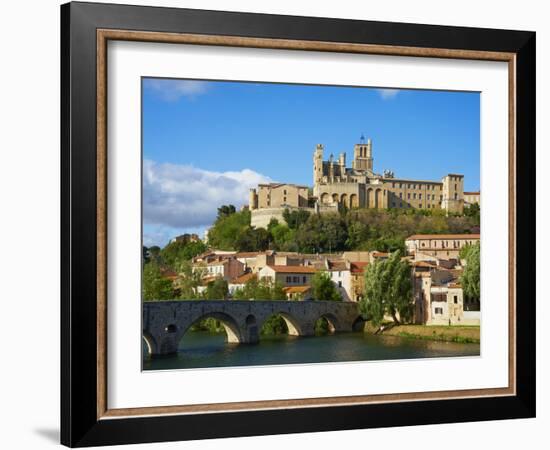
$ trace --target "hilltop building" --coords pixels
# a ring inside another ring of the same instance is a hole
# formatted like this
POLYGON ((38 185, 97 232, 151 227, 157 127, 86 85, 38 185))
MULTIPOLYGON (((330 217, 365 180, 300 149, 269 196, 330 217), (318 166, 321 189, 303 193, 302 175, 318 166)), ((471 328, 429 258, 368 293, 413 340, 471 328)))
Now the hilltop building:
POLYGON ((464 205, 464 176, 459 174, 449 174, 443 177, 441 181, 430 181, 411 179, 396 178, 391 170, 385 170, 382 175, 374 173, 374 161, 371 139, 366 140, 362 137, 360 143, 354 145, 354 157, 351 168, 346 166, 346 153, 340 153, 336 161, 331 153, 328 160, 324 160, 324 148, 321 143, 316 146, 313 157, 313 195, 320 205, 336 205, 351 208, 405 208, 428 209, 443 209, 449 212, 462 213, 464 205))
POLYGON ((293 210, 300 209, 321 213, 335 212, 342 208, 361 208, 384 209, 388 208, 441 209, 450 213, 462 213, 465 203, 479 203, 479 193, 471 193, 466 199, 464 191, 464 176, 460 174, 447 174, 439 181, 397 178, 391 170, 384 170, 382 174, 377 174, 374 170, 373 145, 371 140, 361 137, 360 142, 354 145, 353 156, 351 167, 346 166, 346 153, 340 153, 336 160, 331 153, 328 160, 324 160, 324 146, 318 143, 313 154, 313 190, 306 186, 287 183, 278 183, 260 184, 257 188, 251 189, 248 208, 251 212, 251 225, 266 228, 271 219, 275 218, 280 222, 284 221, 282 214, 285 209, 293 210))

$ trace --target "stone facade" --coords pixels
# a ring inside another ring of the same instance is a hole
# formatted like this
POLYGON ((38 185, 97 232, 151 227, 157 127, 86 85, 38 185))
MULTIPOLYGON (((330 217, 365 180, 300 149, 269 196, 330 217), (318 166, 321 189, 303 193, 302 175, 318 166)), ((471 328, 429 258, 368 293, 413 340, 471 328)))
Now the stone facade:
POLYGON ((459 174, 448 174, 440 181, 431 181, 395 178, 393 172, 386 169, 382 175, 374 173, 374 162, 371 140, 363 141, 354 146, 354 157, 351 168, 346 168, 346 153, 341 153, 336 161, 331 153, 327 161, 323 160, 324 148, 320 143, 316 146, 313 157, 313 195, 321 205, 335 204, 340 207, 355 208, 404 208, 427 209, 443 209, 449 212, 462 213, 464 205, 464 176, 459 174))
POLYGON ((466 206, 476 204, 480 205, 480 192, 478 191, 476 192, 464 192, 464 202, 466 206))
POLYGON ((307 186, 302 186, 293 184, 277 183, 271 183, 267 184, 259 184, 257 188, 250 190, 249 207, 250 210, 276 207, 287 207, 303 208, 308 207, 308 203, 309 195, 307 186))
POLYGON ((447 259, 458 259, 460 250, 466 245, 474 244, 480 241, 480 234, 425 234, 423 235, 414 235, 410 236, 405 240, 405 244, 408 254, 414 255, 416 260, 424 260, 430 257, 447 259))

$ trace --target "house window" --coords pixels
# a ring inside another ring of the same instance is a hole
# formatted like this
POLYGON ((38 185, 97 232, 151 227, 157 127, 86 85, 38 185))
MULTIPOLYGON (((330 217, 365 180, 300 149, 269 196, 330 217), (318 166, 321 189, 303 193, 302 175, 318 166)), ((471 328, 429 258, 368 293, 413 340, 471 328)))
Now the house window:
POLYGON ((399 196, 400 199, 402 199, 402 193, 400 193, 399 196))
POLYGON ((338 285, 341 289, 342 285, 342 281, 338 281, 338 285))
POLYGON ((298 283, 299 281, 299 277, 297 276, 293 276, 293 281, 294 283, 298 283))
POLYGON ((290 276, 286 276, 286 282, 289 283, 291 282, 291 277, 290 276))
POLYGON ((453 299, 455 304, 458 304, 458 296, 456 295, 455 294, 453 299))
POLYGON ((416 193, 413 193, 413 199, 416 199, 416 193))
POLYGON ((410 193, 408 193, 407 196, 408 199, 410 199, 410 193))
POLYGON ((443 308, 439 307, 436 307, 435 310, 435 314, 441 315, 442 313, 443 315, 443 308))
POLYGON ((303 284, 306 284, 306 276, 303 276, 303 284))
POLYGON ((422 194, 420 193, 419 195, 419 199, 422 199, 422 194))

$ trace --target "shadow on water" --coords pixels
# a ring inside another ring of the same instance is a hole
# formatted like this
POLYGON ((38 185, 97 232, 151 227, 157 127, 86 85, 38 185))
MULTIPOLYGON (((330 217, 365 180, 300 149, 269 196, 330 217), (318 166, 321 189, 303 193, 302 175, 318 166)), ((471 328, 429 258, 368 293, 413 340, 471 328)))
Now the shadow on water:
POLYGON ((202 331, 188 332, 180 342, 177 355, 165 358, 152 359, 144 353, 144 370, 155 370, 263 365, 358 361, 366 361, 466 356, 480 356, 480 344, 467 344, 409 339, 393 336, 375 336, 360 332, 318 335, 314 337, 300 337, 285 335, 262 336, 259 344, 251 345, 231 344, 225 343, 225 334, 202 331))

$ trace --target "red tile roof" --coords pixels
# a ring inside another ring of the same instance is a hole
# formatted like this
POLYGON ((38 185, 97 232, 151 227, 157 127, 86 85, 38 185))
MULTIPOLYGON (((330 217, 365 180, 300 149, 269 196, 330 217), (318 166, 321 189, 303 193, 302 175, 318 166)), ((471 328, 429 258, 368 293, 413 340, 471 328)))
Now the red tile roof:
POLYGON ((367 262, 352 262, 351 264, 350 262, 351 273, 355 273, 355 274, 359 273, 363 273, 364 269, 369 263, 367 262))
POLYGON ((235 278, 231 281, 231 284, 243 284, 252 279, 257 279, 257 273, 253 273, 249 272, 251 273, 246 273, 239 276, 235 278))
POLYGON ((286 294, 299 293, 303 293, 307 292, 312 288, 309 286, 293 286, 289 287, 284 287, 283 290, 285 293, 286 294))

